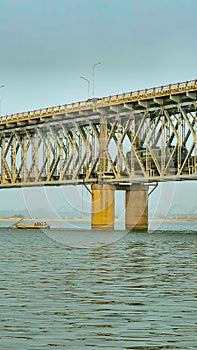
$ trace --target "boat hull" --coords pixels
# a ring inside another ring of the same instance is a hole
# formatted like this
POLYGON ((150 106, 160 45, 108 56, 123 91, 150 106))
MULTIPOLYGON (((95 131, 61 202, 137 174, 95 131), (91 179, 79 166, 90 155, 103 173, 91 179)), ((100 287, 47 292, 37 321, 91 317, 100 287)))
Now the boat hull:
POLYGON ((15 228, 20 229, 48 229, 51 227, 48 225, 28 225, 17 224, 13 225, 15 228))

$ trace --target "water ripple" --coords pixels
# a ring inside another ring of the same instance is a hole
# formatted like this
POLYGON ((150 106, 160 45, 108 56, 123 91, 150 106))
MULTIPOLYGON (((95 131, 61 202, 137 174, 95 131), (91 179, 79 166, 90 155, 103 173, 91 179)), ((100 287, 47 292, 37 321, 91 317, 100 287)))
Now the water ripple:
MULTIPOLYGON (((1 311, 0 320, 0 349, 25 350, 70 349, 136 349, 147 350, 166 349, 196 349, 197 309, 197 263, 197 234, 193 232, 173 232, 167 231, 148 233, 129 234, 110 244, 88 249, 80 249, 63 246, 47 237, 44 233, 8 232, 1 230, 0 235, 1 244, 0 279, 0 307, 1 311)), ((102 239, 108 242, 110 238, 103 235, 102 239)))

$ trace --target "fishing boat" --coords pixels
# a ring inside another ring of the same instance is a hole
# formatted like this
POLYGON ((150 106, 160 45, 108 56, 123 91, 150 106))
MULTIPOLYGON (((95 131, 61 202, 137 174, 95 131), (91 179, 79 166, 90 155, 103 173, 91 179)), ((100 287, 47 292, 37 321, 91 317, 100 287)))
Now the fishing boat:
POLYGON ((12 224, 14 225, 12 226, 18 229, 48 229, 50 228, 50 224, 49 226, 48 224, 44 222, 45 223, 41 222, 37 222, 32 225, 27 225, 19 223, 12 224))

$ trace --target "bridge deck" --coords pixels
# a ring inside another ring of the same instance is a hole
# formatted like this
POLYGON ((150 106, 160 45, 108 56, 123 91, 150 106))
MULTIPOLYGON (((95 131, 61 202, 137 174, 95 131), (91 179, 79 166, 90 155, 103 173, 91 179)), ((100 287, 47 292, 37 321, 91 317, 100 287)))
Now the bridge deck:
POLYGON ((56 119, 75 117, 84 117, 88 114, 97 114, 104 109, 104 112, 114 113, 113 108, 111 111, 110 107, 121 107, 118 111, 122 110, 123 111, 130 109, 140 110, 142 107, 154 110, 159 106, 164 105, 169 108, 172 106, 172 101, 178 103, 180 102, 184 105, 191 101, 197 102, 197 80, 193 80, 191 81, 178 83, 131 92, 104 97, 90 99, 69 104, 50 107, 3 116, 0 119, 0 128, 1 130, 7 126, 8 127, 19 125, 32 124, 43 122, 48 118, 52 118, 56 119))

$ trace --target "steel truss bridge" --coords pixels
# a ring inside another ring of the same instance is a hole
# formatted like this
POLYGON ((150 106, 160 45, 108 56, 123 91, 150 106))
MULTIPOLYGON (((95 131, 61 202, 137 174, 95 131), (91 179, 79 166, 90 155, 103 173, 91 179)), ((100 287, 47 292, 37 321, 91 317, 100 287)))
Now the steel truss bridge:
POLYGON ((115 185, 133 183, 149 183, 162 181, 197 180, 197 79, 192 81, 180 83, 100 98, 95 98, 75 103, 4 116, 0 120, 0 188, 28 186, 111 183, 115 185))

